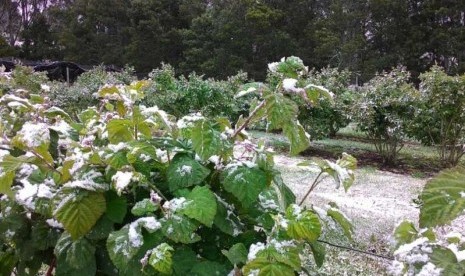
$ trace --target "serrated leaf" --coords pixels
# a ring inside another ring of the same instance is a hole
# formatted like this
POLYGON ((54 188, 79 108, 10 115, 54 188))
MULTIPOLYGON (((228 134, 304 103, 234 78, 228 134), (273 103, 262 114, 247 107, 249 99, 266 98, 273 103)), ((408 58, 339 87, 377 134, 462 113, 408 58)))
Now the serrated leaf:
POLYGON ((158 205, 157 205, 151 200, 147 198, 136 203, 131 210, 131 213, 136 216, 142 216, 150 214, 154 212, 158 209, 158 205))
POLYGON ((231 263, 232 265, 245 264, 247 261, 247 257, 248 253, 247 249, 244 244, 240 243, 237 243, 232 246, 229 250, 222 250, 222 254, 226 256, 231 263))
POLYGON ((107 205, 106 210, 106 216, 111 220, 116 223, 122 223, 126 215, 127 211, 127 202, 126 198, 118 196, 115 192, 108 192, 106 195, 106 201, 107 205))
POLYGON ((58 241, 54 252, 57 257, 56 275, 94 275, 96 271, 95 247, 88 241, 84 237, 74 241, 69 234, 64 233, 58 241))
POLYGON ((298 113, 298 108, 296 104, 291 100, 287 98, 281 94, 271 94, 265 98, 266 102, 264 109, 266 110, 267 118, 267 130, 271 130, 284 128, 287 125, 294 120, 295 120, 298 113))
POLYGON ((295 272, 293 268, 285 264, 281 263, 276 263, 271 261, 264 257, 259 257, 248 263, 243 267, 244 275, 250 275, 249 273, 253 270, 259 270, 258 276, 266 276, 270 275, 277 276, 288 276, 295 275, 295 272))
POLYGON ((214 155, 220 156, 223 149, 223 141, 221 138, 221 133, 213 128, 210 122, 206 120, 200 120, 195 122, 195 124, 191 132, 192 145, 195 151, 200 157, 202 160, 206 160, 210 157, 214 155))
POLYGON ((9 197, 12 198, 14 197, 14 193, 11 189, 12 184, 15 177, 15 172, 13 171, 8 171, 10 172, 1 173, 0 176, 0 194, 5 194, 9 197))
POLYGON ((106 203, 104 195, 100 193, 85 192, 81 192, 73 197, 68 196, 58 207, 55 211, 54 215, 58 221, 62 223, 65 229, 71 236, 75 240, 87 234, 101 216, 106 211, 106 203))
POLYGON ((298 240, 304 240, 310 242, 315 242, 319 237, 321 233, 321 224, 317 215, 310 211, 306 210, 302 211, 298 205, 292 205, 288 207, 286 213, 286 217, 288 220, 287 234, 292 238, 298 240))
POLYGON ((310 145, 310 143, 309 134, 307 134, 304 128, 297 122, 289 122, 288 124, 284 125, 283 129, 283 133, 288 139, 290 143, 290 154, 292 155, 296 155, 301 152, 307 149, 310 145))
POLYGON ((10 155, 6 155, 8 156, 4 156, 2 161, 0 162, 0 166, 5 173, 15 171, 24 164, 32 162, 36 158, 34 157, 28 157, 24 156, 14 157, 10 155))
POLYGON ((117 144, 121 142, 128 142, 133 140, 134 139, 133 126, 131 121, 130 120, 122 119, 114 119, 109 121, 107 125, 108 137, 110 143, 117 144))
POLYGON ((199 226, 189 219, 183 216, 173 215, 168 218, 164 218, 161 222, 162 222, 162 233, 168 238, 175 242, 187 244, 198 242, 202 238, 195 232, 199 226))
POLYGON ((432 227, 447 224, 463 213, 465 209, 465 167, 456 167, 456 168, 445 170, 427 183, 419 198, 423 204, 420 210, 420 227, 432 227))
POLYGON ((196 254, 191 248, 185 247, 187 248, 178 248, 173 254, 173 270, 175 275, 189 275, 189 271, 195 266, 195 264, 199 262, 197 258, 196 254))
POLYGON ((138 252, 139 248, 134 246, 131 242, 129 236, 129 225, 124 226, 124 227, 117 231, 110 233, 107 240, 107 248, 109 256, 113 263, 117 268, 121 270, 125 268, 128 259, 130 259, 138 252))
POLYGON ((241 166, 242 167, 237 167, 227 170, 223 173, 224 177, 222 184, 226 191, 231 193, 242 203, 245 208, 252 206, 258 199, 258 195, 264 190, 268 183, 266 174, 261 170, 257 168, 252 168, 241 166))
POLYGON ((292 191, 284 182, 281 176, 281 174, 276 174, 273 179, 272 186, 275 189, 278 196, 279 202, 280 207, 283 212, 289 207, 289 205, 293 204, 296 202, 296 198, 294 193, 292 191))
POLYGON ((241 223, 239 219, 234 213, 235 212, 228 212, 228 208, 224 205, 225 203, 218 200, 217 203, 217 210, 216 215, 214 219, 214 225, 220 229, 223 232, 232 236, 237 236, 240 232, 241 234, 243 226, 241 223))
POLYGON ((402 244, 407 244, 412 242, 418 238, 418 232, 415 227, 413 223, 409 221, 402 221, 404 222, 400 223, 394 231, 394 237, 396 241, 396 247, 397 247, 402 244))
POLYGON ((171 191, 174 191, 180 188, 184 188, 200 184, 203 182, 210 173, 210 170, 201 165, 200 163, 190 157, 186 155, 182 155, 178 154, 173 159, 167 170, 168 185, 171 191))
POLYGON ((214 194, 208 187, 204 186, 196 186, 189 194, 186 198, 189 202, 183 209, 182 212, 185 215, 189 217, 197 220, 206 226, 211 227, 213 223, 217 210, 216 198, 214 194))
POLYGON ((353 226, 349 219, 340 211, 334 208, 327 209, 327 213, 328 217, 332 218, 334 222, 338 224, 342 229, 346 237, 352 240, 352 236, 354 232, 353 226))
POLYGON ((326 253, 326 249, 324 245, 320 243, 316 242, 313 242, 309 244, 312 251, 315 262, 318 267, 320 267, 323 265, 326 253))
POLYGON ((148 263, 156 270, 162 273, 163 274, 171 274, 172 272, 172 263, 173 265, 172 256, 172 251, 174 251, 174 249, 166 243, 162 243, 153 249, 150 257, 148 263))

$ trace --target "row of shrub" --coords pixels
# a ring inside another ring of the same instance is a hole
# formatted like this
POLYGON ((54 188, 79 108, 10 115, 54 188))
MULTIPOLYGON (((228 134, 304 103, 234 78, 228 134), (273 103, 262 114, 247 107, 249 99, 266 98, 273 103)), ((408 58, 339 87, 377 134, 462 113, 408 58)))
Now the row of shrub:
MULTIPOLYGON (((298 118, 312 139, 334 137, 338 130, 352 122, 356 123, 359 130, 365 133, 385 162, 391 164, 395 163, 406 139, 415 139, 425 145, 437 147, 441 162, 447 167, 458 164, 463 152, 465 117, 463 110, 465 106, 465 76, 449 76, 439 66, 434 66, 428 71, 419 76, 421 81, 418 90, 410 81, 410 76, 406 68, 400 67, 379 74, 362 86, 350 86, 352 72, 333 68, 305 71, 301 77, 316 85, 324 86, 335 95, 333 99, 322 99, 317 105, 299 97, 294 97, 296 101, 300 101, 298 118)), ((198 112, 208 117, 226 117, 233 120, 246 115, 256 96, 248 94, 244 97, 235 98, 236 94, 247 81, 247 75, 241 72, 225 80, 206 79, 193 73, 186 77, 176 77, 174 69, 169 65, 164 65, 150 73, 148 84, 143 90, 147 97, 142 103, 148 106, 156 105, 161 109, 178 118, 189 114, 198 112)), ((98 103, 95 94, 102 85, 128 84, 135 80, 132 68, 127 68, 122 72, 106 72, 102 67, 98 67, 85 73, 71 86, 58 82, 51 83, 47 93, 53 103, 70 113, 75 114, 93 104, 98 103)), ((27 69, 19 67, 13 74, 18 85, 37 91, 41 89, 41 84, 46 82, 45 76, 37 74, 30 78, 27 69)), ((253 127, 267 129, 259 121, 253 127)))

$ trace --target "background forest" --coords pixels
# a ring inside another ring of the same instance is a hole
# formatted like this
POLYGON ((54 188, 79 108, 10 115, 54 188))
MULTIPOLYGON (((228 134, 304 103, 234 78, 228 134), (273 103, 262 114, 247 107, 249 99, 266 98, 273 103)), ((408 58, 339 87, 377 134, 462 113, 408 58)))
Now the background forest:
POLYGON ((366 82, 378 72, 402 64, 408 68, 414 80, 433 64, 438 63, 450 74, 465 72, 465 1, 439 0, 373 0, 369 1, 353 0, 171 0, 5 0, 0 2, 0 57, 15 57, 34 60, 66 60, 88 65, 94 65, 102 63, 121 66, 128 64, 134 67, 139 74, 146 74, 163 62, 171 64, 183 75, 195 71, 208 77, 224 78, 242 70, 248 72, 250 77, 257 80, 264 80, 266 65, 284 56, 297 55, 310 67, 321 68, 328 65, 353 72, 352 81, 366 82))

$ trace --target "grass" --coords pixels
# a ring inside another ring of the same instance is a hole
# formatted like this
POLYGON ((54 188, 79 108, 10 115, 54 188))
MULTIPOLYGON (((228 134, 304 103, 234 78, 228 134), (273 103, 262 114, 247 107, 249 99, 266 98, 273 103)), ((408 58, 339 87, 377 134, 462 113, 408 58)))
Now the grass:
MULTIPOLYGON (((330 159, 336 159, 344 152, 351 154, 358 158, 362 167, 367 166, 371 166, 399 173, 406 173, 418 178, 423 178, 428 177, 436 173, 442 168, 436 148, 421 145, 414 141, 407 141, 399 153, 397 166, 383 166, 382 159, 376 152, 374 145, 370 143, 364 134, 356 130, 355 126, 352 124, 347 127, 340 130, 335 138, 312 141, 310 149, 303 153, 303 155, 312 156, 319 156, 330 159)), ((263 139, 267 145, 273 147, 277 152, 286 153, 289 147, 288 139, 280 134, 260 132, 261 131, 249 131, 252 136, 257 139, 263 139)))

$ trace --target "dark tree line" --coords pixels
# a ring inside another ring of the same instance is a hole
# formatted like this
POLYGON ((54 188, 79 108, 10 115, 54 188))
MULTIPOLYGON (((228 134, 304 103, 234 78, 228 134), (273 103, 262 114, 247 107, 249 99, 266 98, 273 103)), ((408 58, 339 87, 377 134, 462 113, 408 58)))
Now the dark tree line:
POLYGON ((297 55, 312 67, 320 68, 328 65, 341 68, 348 68, 364 81, 372 77, 375 72, 401 64, 407 66, 414 77, 436 63, 444 66, 449 73, 465 72, 465 0, 246 0, 1 0, 0 5, 0 56, 14 56, 29 59, 60 59, 86 64, 106 63, 122 66, 126 64, 134 66, 138 72, 145 73, 165 62, 174 65, 182 73, 193 71, 210 76, 223 78, 243 69, 253 78, 263 80, 266 64, 287 55, 297 55))

